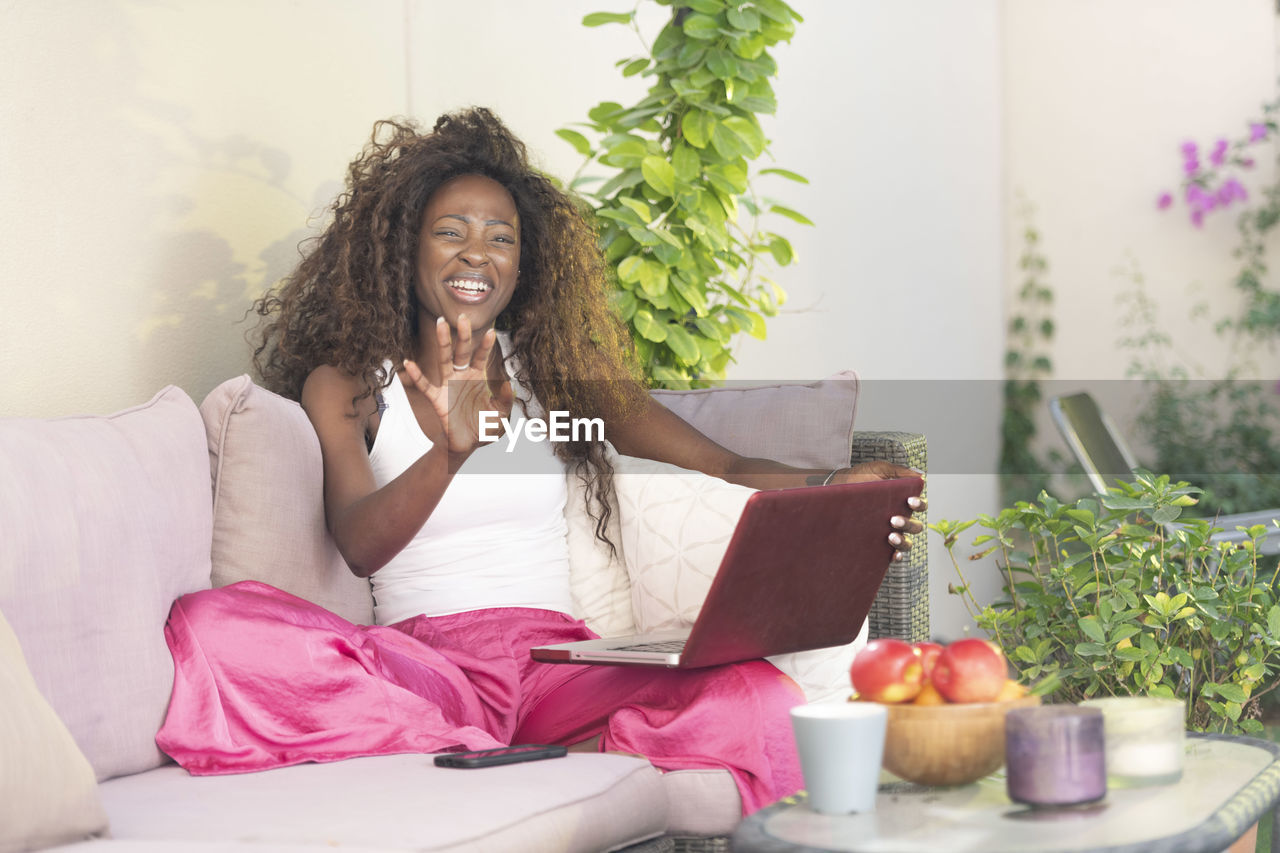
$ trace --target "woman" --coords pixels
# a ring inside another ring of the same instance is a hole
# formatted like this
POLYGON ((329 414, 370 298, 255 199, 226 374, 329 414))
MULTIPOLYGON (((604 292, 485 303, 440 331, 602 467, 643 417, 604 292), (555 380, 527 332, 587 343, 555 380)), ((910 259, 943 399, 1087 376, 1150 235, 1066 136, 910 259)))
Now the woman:
MULTIPOLYGON (((793 683, 763 660, 705 671, 657 672, 610 667, 562 667, 531 662, 528 647, 594 636, 572 616, 564 526, 564 464, 574 466, 597 498, 608 493, 613 472, 601 440, 513 443, 510 457, 483 425, 554 410, 604 421, 606 439, 622 454, 656 459, 760 489, 913 475, 885 463, 833 471, 800 469, 735 454, 714 443, 651 399, 631 364, 628 335, 607 309, 603 262, 587 219, 567 195, 529 167, 524 147, 490 112, 475 109, 442 117, 428 135, 406 124, 380 122, 370 145, 350 169, 348 191, 335 203, 334 220, 284 287, 257 305, 266 321, 257 363, 270 387, 301 400, 323 449, 326 522, 353 573, 372 579, 378 626, 359 627, 261 584, 245 584, 185 597, 176 607, 167 631, 180 674, 160 744, 192 772, 223 772, 372 753, 492 747, 513 742, 553 742, 646 755, 660 768, 724 767, 734 775, 747 813, 801 787, 786 709, 804 700, 793 683), (255 657, 266 642, 281 650, 285 686, 264 696, 255 657), (180 686, 201 679, 216 683, 219 708, 187 697, 180 686), (225 742, 208 742, 232 720, 255 720, 225 742)), ((905 550, 905 534, 921 530, 906 507, 889 540, 905 550)), ((607 503, 596 500, 598 536, 607 519, 607 503)))

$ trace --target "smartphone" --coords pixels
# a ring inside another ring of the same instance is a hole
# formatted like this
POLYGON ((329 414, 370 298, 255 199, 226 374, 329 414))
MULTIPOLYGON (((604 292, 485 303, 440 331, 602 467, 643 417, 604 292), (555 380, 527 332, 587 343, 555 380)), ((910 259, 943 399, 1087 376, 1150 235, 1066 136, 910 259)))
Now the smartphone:
POLYGON ((561 757, 567 755, 567 747, 556 745, 527 744, 484 750, 441 754, 434 757, 435 766, 461 768, 476 768, 561 757))

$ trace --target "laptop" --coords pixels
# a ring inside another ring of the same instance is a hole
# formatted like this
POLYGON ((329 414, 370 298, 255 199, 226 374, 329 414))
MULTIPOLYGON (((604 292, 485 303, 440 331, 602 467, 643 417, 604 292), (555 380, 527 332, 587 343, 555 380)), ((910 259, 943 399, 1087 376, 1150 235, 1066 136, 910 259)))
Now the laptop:
POLYGON ((755 492, 747 501, 698 616, 690 628, 678 631, 532 647, 532 659, 553 663, 655 666, 681 669, 704 667, 850 643, 858 636, 896 550, 887 541, 891 516, 907 514, 907 497, 920 494, 923 484, 919 477, 871 482, 755 492))

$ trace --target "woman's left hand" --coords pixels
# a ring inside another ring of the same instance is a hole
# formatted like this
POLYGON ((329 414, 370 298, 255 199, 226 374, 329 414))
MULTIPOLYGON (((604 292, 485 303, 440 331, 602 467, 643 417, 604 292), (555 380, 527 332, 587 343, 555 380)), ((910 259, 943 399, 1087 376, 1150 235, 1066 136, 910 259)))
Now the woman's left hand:
MULTIPOLYGON (((876 460, 837 470, 830 480, 831 484, 867 482, 876 480, 921 477, 920 471, 880 460, 876 460)), ((924 532, 924 525, 912 517, 913 512, 927 510, 927 503, 924 499, 914 496, 907 499, 907 506, 903 514, 891 517, 890 524, 893 529, 888 536, 889 543, 895 548, 894 560, 903 560, 913 544, 907 536, 924 532)))

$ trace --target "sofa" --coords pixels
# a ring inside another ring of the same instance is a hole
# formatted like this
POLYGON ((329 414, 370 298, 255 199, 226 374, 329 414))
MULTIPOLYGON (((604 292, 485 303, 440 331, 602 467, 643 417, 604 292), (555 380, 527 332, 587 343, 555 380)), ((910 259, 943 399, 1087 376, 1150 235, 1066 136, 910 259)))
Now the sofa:
MULTIPOLYGON (((176 766, 155 744, 175 677, 162 630, 172 601, 189 592, 246 580, 268 582, 360 624, 373 622, 369 583, 350 574, 324 527, 319 446, 301 407, 258 386, 247 374, 223 382, 199 404, 172 385, 146 403, 114 414, 0 421, 0 852, 39 849, 88 851, 568 851, 720 848, 740 819, 741 803, 727 773, 717 770, 658 771, 643 759, 626 755, 572 753, 565 758, 477 770, 438 769, 427 755, 407 754, 301 764, 258 773, 196 777, 176 766)), ((566 513, 577 615, 605 636, 688 623, 696 612, 749 489, 656 463, 618 456, 611 552, 595 539, 580 485, 572 475, 566 513)), ((883 432, 854 439, 858 378, 845 372, 821 381, 685 392, 653 392, 669 407, 728 447, 801 465, 830 468, 873 456, 925 468, 923 437, 883 432)), ((869 621, 873 632, 923 640, 928 631, 925 548, 891 569, 869 621)), ((799 682, 810 701, 841 701, 855 645, 785 656, 774 662, 799 682)))

